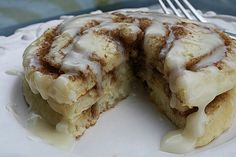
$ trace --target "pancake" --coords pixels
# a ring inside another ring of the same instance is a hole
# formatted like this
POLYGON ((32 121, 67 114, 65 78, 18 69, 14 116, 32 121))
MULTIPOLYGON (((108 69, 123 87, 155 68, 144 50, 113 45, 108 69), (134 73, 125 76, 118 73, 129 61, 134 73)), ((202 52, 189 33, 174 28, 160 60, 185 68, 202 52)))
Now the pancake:
MULTIPOLYGON (((235 115, 236 108, 235 104, 236 100, 235 94, 236 94, 236 87, 230 90, 215 97, 213 101, 212 101, 206 106, 205 111, 208 120, 204 127, 204 134, 200 137, 198 137, 194 147, 204 146, 217 137, 227 129, 230 127, 235 115)), ((164 113, 176 126, 178 128, 184 128, 186 124, 186 120, 189 115, 197 111, 197 108, 188 109, 184 111, 181 111, 171 108, 170 103, 170 93, 168 89, 168 82, 164 79, 159 79, 163 76, 157 73, 148 82, 148 86, 150 93, 151 100, 155 103, 158 108, 160 112, 164 113)), ((173 152, 170 148, 162 148, 166 151, 173 152)), ((181 149, 177 148, 178 149, 175 153, 181 149)))
POLYGON ((26 100, 33 109, 50 123, 56 126, 57 130, 69 133, 77 137, 83 134, 86 128, 94 124, 98 118, 100 113, 114 106, 121 100, 128 96, 134 76, 141 79, 147 86, 151 98, 161 111, 180 129, 169 133, 164 137, 161 143, 161 150, 177 153, 182 153, 190 151, 197 147, 206 145, 230 126, 235 113, 235 103, 236 67, 236 44, 232 39, 212 25, 188 20, 173 16, 169 16, 153 12, 129 11, 117 11, 110 13, 88 14, 67 19, 57 26, 49 29, 26 49, 23 58, 23 64, 25 71, 24 92, 26 100))
POLYGON ((127 73, 125 72, 129 71, 129 66, 121 65, 123 66, 118 67, 114 74, 111 73, 107 75, 103 82, 103 86, 104 86, 102 95, 98 97, 97 89, 92 89, 82 96, 78 98, 77 102, 70 104, 61 104, 56 101, 51 99, 44 100, 40 94, 34 94, 31 90, 25 78, 23 84, 23 90, 25 98, 32 110, 42 116, 47 122, 56 127, 58 131, 72 134, 73 136, 78 137, 82 135, 85 129, 95 124, 99 116, 99 114, 113 107, 118 102, 128 96, 130 89, 130 83, 132 79, 131 72, 127 73), (81 107, 83 104, 83 108, 81 107))

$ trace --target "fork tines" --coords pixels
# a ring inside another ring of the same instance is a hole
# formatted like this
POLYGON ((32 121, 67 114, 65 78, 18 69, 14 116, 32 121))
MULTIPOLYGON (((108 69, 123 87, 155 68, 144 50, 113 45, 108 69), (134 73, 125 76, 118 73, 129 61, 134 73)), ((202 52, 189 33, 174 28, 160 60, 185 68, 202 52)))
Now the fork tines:
MULTIPOLYGON (((191 20, 195 19, 189 14, 188 9, 190 10, 193 16, 195 16, 197 20, 203 22, 207 22, 207 21, 203 16, 199 14, 195 8, 187 1, 189 0, 159 0, 159 4, 160 4, 163 11, 167 14, 171 14, 172 13, 168 10, 167 5, 170 7, 174 14, 180 17, 183 17, 183 15, 187 18, 191 20), (186 7, 187 9, 185 9, 186 7), (181 13, 182 11, 182 15, 181 13), (172 2, 173 1, 175 2, 172 2)), ((231 32, 225 31, 224 32, 228 33, 231 38, 236 39, 236 34, 231 32)))
POLYGON ((189 0, 181 0, 181 2, 178 0, 172 0, 172 1, 170 0, 164 0, 164 3, 163 0, 159 0, 159 2, 163 10, 166 14, 171 14, 171 12, 167 9, 167 5, 166 5, 167 3, 175 15, 180 16, 178 17, 183 17, 180 13, 178 9, 175 7, 178 7, 181 11, 185 17, 191 20, 193 20, 193 17, 189 14, 190 13, 186 10, 189 9, 192 13, 197 19, 198 20, 202 22, 207 22, 197 11, 188 1, 189 0), (173 1, 174 1, 174 3, 172 2, 173 1), (186 7, 187 9, 185 9, 186 7))

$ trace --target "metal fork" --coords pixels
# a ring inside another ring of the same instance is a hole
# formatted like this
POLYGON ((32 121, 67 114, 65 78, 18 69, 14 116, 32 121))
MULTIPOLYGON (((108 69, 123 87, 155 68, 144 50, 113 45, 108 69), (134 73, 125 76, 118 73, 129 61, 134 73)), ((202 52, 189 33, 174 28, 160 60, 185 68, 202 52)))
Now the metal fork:
MULTIPOLYGON (((175 4, 170 0, 165 0, 170 7, 174 14, 180 17, 183 17, 180 13, 178 9, 177 10, 176 5, 180 9, 184 16, 185 17, 191 20, 195 20, 194 19, 188 12, 184 7, 183 4, 191 11, 192 15, 194 15, 198 21, 203 22, 207 22, 207 20, 197 12, 197 10, 187 1, 189 0, 184 0, 180 1, 182 2, 181 4, 179 0, 172 0, 176 3, 175 4)), ((159 4, 160 4, 163 11, 167 14, 171 14, 171 13, 167 8, 166 4, 162 1, 164 0, 159 0, 159 4)), ((231 38, 236 39, 236 34, 234 33, 229 32, 225 31, 224 32, 228 34, 231 38)))

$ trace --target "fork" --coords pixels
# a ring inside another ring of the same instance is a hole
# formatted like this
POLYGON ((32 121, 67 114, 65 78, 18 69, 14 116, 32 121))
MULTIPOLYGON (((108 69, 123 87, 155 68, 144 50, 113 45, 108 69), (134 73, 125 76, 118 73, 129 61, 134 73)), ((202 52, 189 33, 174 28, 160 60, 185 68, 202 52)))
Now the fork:
MULTIPOLYGON (((203 16, 199 14, 195 8, 187 1, 189 0, 182 0, 182 2, 181 4, 179 0, 172 0, 174 1, 176 5, 173 4, 171 0, 165 0, 170 7, 174 14, 178 16, 179 17, 185 17, 191 20, 195 20, 194 19, 184 7, 183 4, 191 11, 192 15, 194 15, 198 21, 206 23, 207 21, 203 16), (184 16, 181 15, 179 11, 180 10, 182 11, 180 12, 182 12, 184 16), (175 7, 175 6, 179 7, 179 10, 175 7)), ((171 14, 171 13, 167 8, 167 7, 163 1, 164 0, 159 0, 159 4, 160 4, 163 11, 167 14, 171 14)), ((231 38, 236 39, 236 34, 234 33, 229 32, 227 31, 223 31, 228 34, 231 38)))

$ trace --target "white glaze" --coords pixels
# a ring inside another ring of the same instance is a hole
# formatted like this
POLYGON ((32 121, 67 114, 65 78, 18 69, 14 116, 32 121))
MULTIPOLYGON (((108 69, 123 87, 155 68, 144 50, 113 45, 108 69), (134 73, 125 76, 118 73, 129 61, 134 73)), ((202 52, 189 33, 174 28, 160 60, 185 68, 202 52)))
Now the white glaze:
MULTIPOLYGON (((57 147, 64 150, 69 151, 73 148, 73 146, 75 143, 75 138, 71 135, 68 134, 64 132, 60 132, 50 125, 43 119, 38 115, 32 112, 32 113, 29 114, 29 117, 27 123, 28 130, 34 135, 40 137, 39 141, 42 140, 47 143, 49 144, 57 147)), ((28 138, 35 140, 37 140, 36 137, 31 136, 28 138)))
POLYGON ((100 23, 104 21, 109 22, 107 21, 111 21, 111 18, 109 18, 109 15, 102 14, 101 16, 92 15, 88 16, 84 15, 85 16, 78 16, 70 18, 66 20, 61 24, 63 25, 60 25, 61 32, 67 33, 72 37, 74 37, 81 29, 83 27, 88 23, 92 21, 92 20, 96 21, 100 23))
POLYGON ((174 35, 171 30, 170 33, 167 39, 166 40, 166 47, 162 48, 160 54, 160 58, 165 58, 171 46, 171 45, 175 39, 174 35))
POLYGON ((150 34, 154 35, 158 35, 165 36, 166 34, 166 29, 164 25, 162 25, 164 24, 158 21, 154 21, 151 25, 151 26, 148 27, 145 32, 146 35, 150 35, 150 34))
POLYGON ((195 143, 195 139, 193 138, 189 138, 185 136, 183 136, 183 130, 174 130, 176 131, 171 131, 166 134, 162 139, 160 145, 160 149, 167 152, 180 154, 189 152, 194 150, 195 143))
POLYGON ((65 49, 67 55, 66 56, 63 61, 61 69, 66 72, 70 72, 75 73, 81 71, 85 72, 89 70, 90 69, 96 76, 97 80, 97 84, 100 88, 101 87, 102 75, 101 69, 101 65, 98 63, 94 61, 91 61, 90 58, 89 58, 92 53, 96 52, 99 46, 95 41, 96 40, 92 40, 91 36, 88 34, 85 35, 78 39, 76 38, 72 47, 68 49, 65 49))
POLYGON ((226 52, 227 51, 225 46, 220 46, 222 47, 218 48, 214 51, 213 51, 211 55, 207 56, 200 60, 200 62, 198 62, 198 63, 194 65, 193 69, 195 70, 203 68, 211 65, 218 62, 219 61, 226 57, 224 52, 226 52))
POLYGON ((11 69, 4 72, 9 75, 18 76, 22 77, 24 73, 23 71, 14 69, 11 69))

